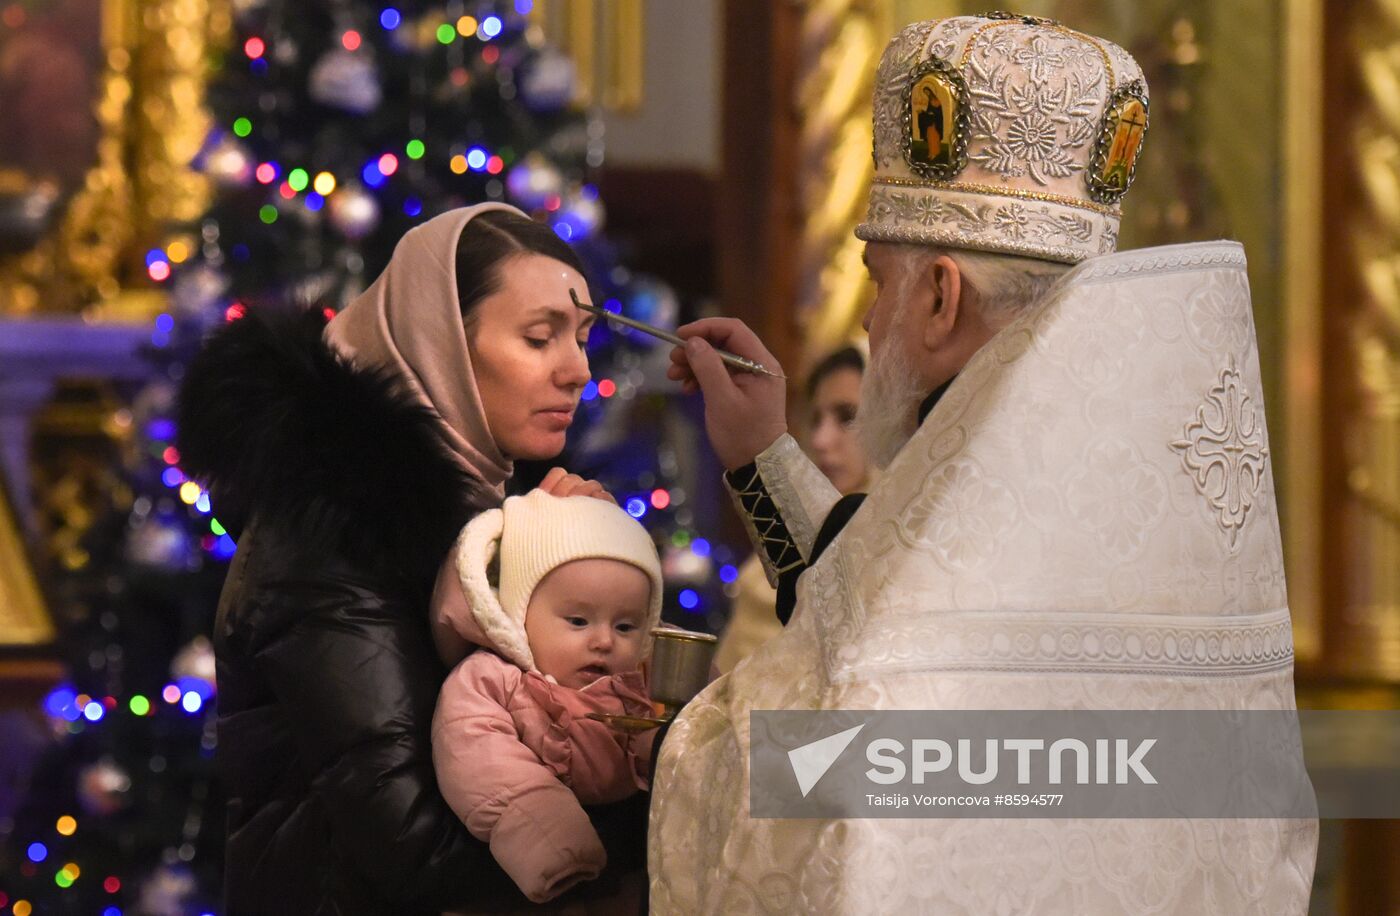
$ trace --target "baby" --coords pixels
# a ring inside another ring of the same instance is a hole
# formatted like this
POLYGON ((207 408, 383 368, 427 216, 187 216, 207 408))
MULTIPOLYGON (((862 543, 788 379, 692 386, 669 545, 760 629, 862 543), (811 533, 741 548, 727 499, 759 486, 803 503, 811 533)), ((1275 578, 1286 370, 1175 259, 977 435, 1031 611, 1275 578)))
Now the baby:
POLYGON ((476 517, 464 528, 439 575, 432 600, 433 632, 438 651, 453 668, 441 691, 431 731, 434 761, 442 794, 473 835, 488 842, 496 860, 530 899, 541 903, 602 872, 607 854, 581 805, 617 802, 647 787, 653 730, 630 736, 586 716, 592 712, 646 716, 654 714, 640 667, 651 650, 651 630, 659 621, 663 585, 656 548, 644 528, 614 504, 591 497, 558 498, 536 490, 476 517))

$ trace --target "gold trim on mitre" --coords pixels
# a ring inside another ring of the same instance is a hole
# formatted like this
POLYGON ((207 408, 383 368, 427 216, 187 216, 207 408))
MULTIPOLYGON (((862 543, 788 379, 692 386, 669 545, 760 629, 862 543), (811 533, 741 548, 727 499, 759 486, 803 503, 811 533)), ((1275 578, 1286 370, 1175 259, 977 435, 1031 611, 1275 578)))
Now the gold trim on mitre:
POLYGON ((914 187, 956 191, 1055 203, 1087 210, 1109 216, 1117 216, 1121 213, 1117 206, 1100 204, 1090 200, 1027 190, 962 182, 945 182, 884 176, 878 176, 872 179, 872 183, 903 187, 914 187))
POLYGON ((872 184, 867 218, 854 231, 860 240, 943 246, 1018 255, 1071 264, 1115 251, 1118 228, 1118 214, 1057 201, 990 194, 956 188, 890 184, 878 180, 872 184))

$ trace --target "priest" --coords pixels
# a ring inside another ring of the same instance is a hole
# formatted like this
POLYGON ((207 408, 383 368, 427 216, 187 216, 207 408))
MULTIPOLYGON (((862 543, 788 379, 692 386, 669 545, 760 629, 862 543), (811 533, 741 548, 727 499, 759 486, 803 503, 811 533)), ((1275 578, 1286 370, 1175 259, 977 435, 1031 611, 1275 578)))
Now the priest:
POLYGON ((874 179, 860 236, 877 296, 865 320, 872 352, 859 419, 870 455, 885 470, 868 496, 839 496, 786 433, 782 382, 725 371, 716 346, 776 366, 773 356, 742 323, 719 318, 685 326, 670 373, 705 397, 707 430, 780 600, 784 631, 698 696, 673 723, 657 763, 649 843, 652 911, 660 914, 937 912, 942 913, 1306 913, 1318 837, 1316 820, 764 819, 749 816, 750 711, 776 709, 1076 710, 1294 709, 1292 648, 1274 484, 1243 249, 1227 241, 1115 253, 1120 214, 1146 132, 1150 99, 1139 65, 1120 46, 1043 19, 996 14, 915 23, 893 38, 879 63, 874 101, 874 179), (928 145, 919 119, 930 93, 942 102, 943 143, 928 145))

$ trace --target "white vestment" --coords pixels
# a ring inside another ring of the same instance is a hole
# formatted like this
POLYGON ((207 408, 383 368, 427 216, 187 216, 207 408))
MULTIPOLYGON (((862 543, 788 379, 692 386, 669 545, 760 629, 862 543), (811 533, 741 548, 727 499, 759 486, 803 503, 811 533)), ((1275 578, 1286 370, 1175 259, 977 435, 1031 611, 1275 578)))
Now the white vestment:
MULTIPOLYGON (((1317 841, 1317 821, 1253 819, 756 819, 749 817, 749 712, 756 709, 1293 709, 1292 644, 1272 471, 1243 250, 1235 243, 1215 242, 1132 251, 1090 259, 1073 269, 1058 294, 999 334, 970 361, 834 542, 799 580, 796 612, 783 632, 699 695, 677 718, 664 745, 655 777, 650 832, 651 904, 657 914, 825 913, 1302 914, 1308 907, 1317 841)), ((811 545, 810 523, 831 494, 808 484, 815 472, 788 446, 783 461, 761 464, 765 482, 804 551, 811 545)))

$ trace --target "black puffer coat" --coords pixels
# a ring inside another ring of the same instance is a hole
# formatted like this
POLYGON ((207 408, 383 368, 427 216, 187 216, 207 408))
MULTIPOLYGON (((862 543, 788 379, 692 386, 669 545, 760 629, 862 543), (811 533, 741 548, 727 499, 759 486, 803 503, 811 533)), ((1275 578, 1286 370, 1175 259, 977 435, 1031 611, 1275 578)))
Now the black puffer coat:
MULTIPOLYGON (((435 783, 429 739, 436 694, 446 674, 430 641, 427 606, 434 575, 457 532, 476 510, 475 489, 446 455, 429 416, 383 376, 349 369, 320 340, 325 321, 319 314, 280 315, 252 313, 218 331, 189 369, 181 393, 178 445, 184 470, 209 485, 216 515, 235 536, 239 546, 219 605, 214 639, 218 664, 218 760, 229 798, 226 899, 229 914, 434 913, 450 909, 485 911, 528 905, 482 843, 471 836, 443 800, 435 783)), ((605 897, 621 872, 641 868, 645 854, 646 794, 591 813, 609 853, 609 872, 564 899, 605 897)))

